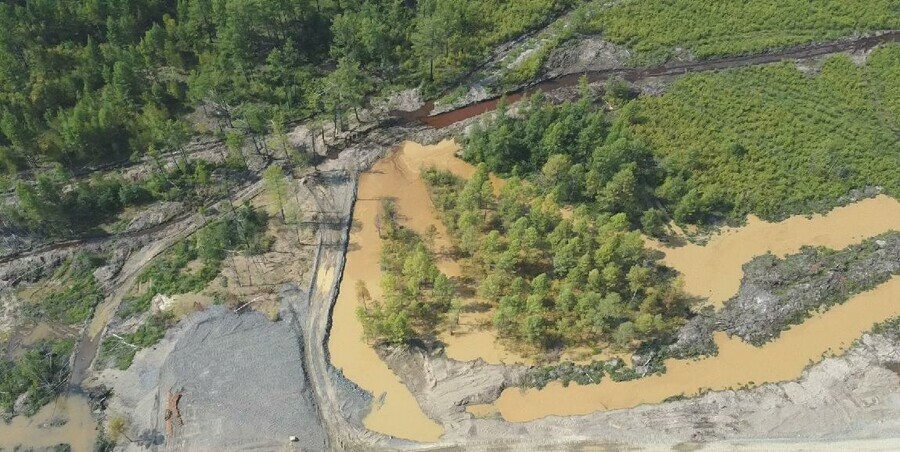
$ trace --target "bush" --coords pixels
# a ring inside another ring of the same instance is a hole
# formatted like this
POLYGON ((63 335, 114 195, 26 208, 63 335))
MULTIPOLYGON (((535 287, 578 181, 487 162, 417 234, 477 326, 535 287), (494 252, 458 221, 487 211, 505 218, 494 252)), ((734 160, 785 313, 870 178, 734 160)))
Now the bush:
POLYGON ((103 260, 98 256, 83 252, 76 255, 64 264, 56 273, 54 279, 58 280, 60 288, 52 290, 49 294, 31 304, 26 305, 25 312, 29 317, 69 324, 76 324, 84 322, 89 319, 93 309, 103 298, 103 292, 98 285, 93 275, 94 269, 102 264, 103 260))
POLYGON ((39 343, 20 358, 15 361, 0 360, 0 408, 7 419, 11 416, 14 405, 19 396, 27 393, 27 401, 25 409, 25 414, 30 416, 34 414, 43 406, 52 401, 55 397, 65 386, 65 382, 68 375, 68 360, 74 346, 74 342, 70 340, 53 340, 39 343))

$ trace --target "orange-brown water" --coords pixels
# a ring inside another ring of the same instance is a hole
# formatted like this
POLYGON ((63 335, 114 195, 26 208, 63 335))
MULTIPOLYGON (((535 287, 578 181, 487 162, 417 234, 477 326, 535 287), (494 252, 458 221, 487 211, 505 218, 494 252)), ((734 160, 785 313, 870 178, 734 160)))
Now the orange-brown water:
POLYGON ((755 347, 735 338, 730 339, 723 333, 716 333, 715 340, 720 349, 717 356, 695 361, 670 359, 666 361, 666 374, 625 382, 617 382, 607 379, 596 385, 562 387, 559 383, 553 383, 541 390, 512 388, 505 390, 494 405, 506 420, 518 422, 527 421, 551 415, 578 415, 600 410, 625 408, 648 403, 658 403, 669 397, 682 394, 693 395, 705 389, 720 390, 739 387, 743 385, 790 380, 798 377, 808 364, 820 360, 823 355, 840 354, 875 323, 900 315, 900 276, 894 278, 870 291, 863 293, 782 333, 780 338, 761 347, 755 347))
MULTIPOLYGON (((365 422, 367 428, 394 436, 422 441, 435 441, 443 430, 424 414, 409 391, 380 359, 372 348, 361 340, 362 328, 355 314, 358 305, 355 288, 357 281, 363 281, 374 300, 381 297, 380 278, 380 260, 381 240, 375 227, 375 218, 383 200, 394 200, 401 224, 423 235, 431 226, 437 231, 434 242, 438 268, 451 278, 461 276, 460 264, 447 256, 451 244, 447 231, 434 209, 427 187, 420 177, 421 170, 431 167, 447 170, 467 179, 476 168, 454 157, 459 146, 453 141, 447 140, 433 146, 424 146, 408 141, 360 177, 358 196, 353 215, 354 221, 340 293, 335 308, 329 346, 335 366, 342 369, 346 376, 375 395, 376 403, 365 422)), ((532 361, 507 350, 498 343, 493 333, 482 326, 492 318, 490 312, 468 312, 465 308, 476 300, 461 300, 464 307, 459 324, 452 333, 444 332, 440 338, 445 343, 448 356, 460 360, 484 359, 493 363, 527 363, 532 361)), ((492 176, 496 190, 503 182, 492 176)))
MULTIPOLYGON (((658 402, 675 395, 797 378, 804 367, 828 353, 839 353, 875 323, 900 314, 900 283, 897 278, 784 332, 781 338, 759 349, 719 333, 714 337, 721 351, 718 356, 696 361, 668 360, 666 374, 619 384, 608 380, 597 385, 564 387, 554 383, 542 390, 507 389, 495 405, 476 406, 471 412, 483 416, 497 412, 510 421, 524 421, 550 415, 573 415, 658 402)), ((362 329, 355 316, 355 281, 364 280, 374 299, 380 296, 379 256, 381 243, 373 224, 381 199, 394 199, 404 225, 422 234, 432 225, 438 232, 434 242, 440 270, 452 277, 460 275, 460 265, 440 253, 451 246, 446 231, 431 203, 425 183, 419 179, 419 170, 432 166, 447 170, 467 179, 475 168, 455 157, 458 146, 450 140, 431 147, 408 142, 361 177, 350 248, 340 297, 336 306, 331 348, 336 363, 351 379, 378 396, 386 395, 366 420, 367 427, 397 436, 425 441, 437 438, 441 429, 424 415, 409 391, 361 339, 362 329)), ((900 226, 900 202, 881 195, 812 218, 795 217, 779 223, 766 223, 752 216, 745 227, 725 229, 705 246, 689 245, 670 249, 652 241, 648 244, 666 253, 665 263, 683 273, 688 293, 708 297, 717 306, 736 292, 742 275, 742 265, 753 257, 768 252, 781 256, 795 252, 805 245, 840 248, 900 226)), ((530 359, 505 349, 489 328, 491 311, 468 312, 464 308, 458 327, 441 335, 449 357, 460 360, 482 359, 494 363, 532 363, 530 359)), ((492 177, 496 191, 503 181, 492 177)), ((476 303, 470 298, 462 304, 476 303)))
POLYGON ((356 295, 355 287, 358 281, 364 281, 373 299, 380 299, 382 292, 380 285, 380 252, 382 243, 375 226, 375 219, 383 200, 394 199, 402 224, 422 234, 431 225, 437 226, 440 237, 446 237, 446 232, 432 214, 430 200, 423 181, 419 179, 417 171, 406 162, 401 150, 375 164, 371 170, 361 175, 353 214, 354 226, 351 230, 349 246, 339 296, 334 309, 329 347, 334 365, 343 370, 344 374, 358 385, 374 394, 376 401, 371 412, 364 420, 366 428, 398 437, 422 441, 435 441, 442 433, 442 428, 425 415, 410 392, 378 356, 376 352, 362 340, 363 330, 355 312, 359 304, 356 295))
POLYGON ((89 452, 93 450, 93 446, 97 433, 96 429, 97 425, 86 399, 78 396, 61 396, 55 401, 42 408, 32 417, 18 416, 12 419, 10 425, 0 421, 0 449, 7 450, 13 450, 18 446, 37 449, 50 448, 60 444, 69 444, 74 452, 89 452), (49 424, 61 424, 64 420, 64 424, 54 427, 49 424))
POLYGON ((804 246, 822 246, 834 249, 840 249, 893 229, 900 229, 900 202, 887 196, 880 196, 835 209, 825 215, 815 215, 811 217, 796 216, 777 223, 765 222, 751 215, 745 226, 738 228, 727 228, 713 238, 704 246, 690 244, 675 248, 669 248, 648 239, 648 245, 665 252, 664 263, 682 273, 686 292, 709 299, 714 306, 720 307, 724 301, 736 294, 743 274, 742 266, 754 257, 770 252, 780 257, 797 252, 804 246))

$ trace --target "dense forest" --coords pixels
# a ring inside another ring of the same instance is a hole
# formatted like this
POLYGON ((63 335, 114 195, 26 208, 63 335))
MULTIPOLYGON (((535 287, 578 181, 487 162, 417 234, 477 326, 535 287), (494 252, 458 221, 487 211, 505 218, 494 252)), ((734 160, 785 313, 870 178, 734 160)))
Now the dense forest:
POLYGON ((424 174, 435 202, 465 262, 466 279, 474 282, 477 296, 495 308, 494 325, 499 335, 536 348, 613 344, 622 349, 632 349, 648 343, 663 342, 680 326, 687 315, 690 299, 682 294, 678 280, 646 249, 640 233, 633 230, 626 213, 599 212, 583 204, 566 214, 557 202, 559 185, 543 192, 539 185, 558 175, 548 171, 533 181, 511 177, 495 198, 486 165, 481 164, 472 178, 465 182, 446 172, 431 170, 424 174))
POLYGON ((217 118, 220 134, 227 129, 248 136, 271 134, 289 120, 326 112, 336 120, 350 109, 361 105, 365 96, 377 87, 381 91, 410 86, 439 87, 460 76, 482 60, 492 46, 548 21, 570 4, 564 0, 438 2, 433 0, 342 2, 335 0, 262 1, 228 0, 83 0, 66 2, 33 0, 0 4, 0 144, 0 188, 14 188, 24 205, 24 212, 6 208, 0 216, 0 227, 54 235, 78 234, 77 211, 115 212, 122 206, 148 199, 142 192, 97 179, 80 185, 75 202, 60 184, 28 175, 43 173, 47 164, 57 164, 56 172, 67 175, 107 164, 154 157, 163 152, 181 152, 195 131, 183 115, 197 107, 217 118), (57 217, 69 227, 61 228, 35 220, 44 217, 57 217))

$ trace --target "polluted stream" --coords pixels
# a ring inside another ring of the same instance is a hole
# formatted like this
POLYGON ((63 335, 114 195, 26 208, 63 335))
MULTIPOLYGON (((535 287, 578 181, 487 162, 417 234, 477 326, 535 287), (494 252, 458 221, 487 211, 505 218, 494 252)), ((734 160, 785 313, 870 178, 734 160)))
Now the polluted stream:
MULTIPOLYGON (((720 332, 714 335, 720 354, 700 360, 667 360, 667 373, 626 382, 606 380, 594 385, 564 387, 555 382, 542 389, 507 388, 494 404, 470 406, 470 413, 479 417, 500 414, 506 421, 523 422, 553 415, 580 415, 596 411, 634 407, 641 404, 658 403, 672 397, 695 395, 704 391, 730 389, 798 378, 807 366, 827 356, 840 354, 875 324, 900 314, 900 276, 790 328, 770 343, 758 348, 720 332)), ((362 328, 356 316, 355 283, 362 279, 375 300, 381 296, 379 262, 381 241, 374 226, 379 204, 387 198, 395 202, 403 225, 423 234, 431 225, 437 229, 436 247, 439 268, 451 277, 459 274, 459 265, 439 251, 449 247, 449 239, 418 172, 432 166, 468 178, 475 168, 455 157, 459 145, 449 140, 431 147, 408 142, 361 176, 342 288, 335 309, 330 348, 335 366, 343 369, 346 376, 375 395, 376 403, 365 422, 368 428, 394 436, 421 441, 435 441, 442 429, 424 414, 411 393, 362 338, 362 328)), ((673 248, 648 240, 648 246, 665 253, 664 263, 682 273, 688 293, 709 299, 716 306, 737 292, 742 275, 742 265, 755 256, 771 252, 779 257, 799 251, 802 246, 822 246, 838 249, 900 227, 900 203, 883 195, 832 210, 826 215, 792 217, 774 224, 751 217, 744 227, 724 229, 704 246, 688 245, 673 248)), ((480 359, 497 363, 529 363, 528 359, 506 350, 489 328, 476 327, 464 334, 442 335, 448 357, 462 361, 480 359)), ((484 325, 491 312, 475 314, 474 323, 484 325)), ((494 178, 495 191, 502 182, 494 178)))

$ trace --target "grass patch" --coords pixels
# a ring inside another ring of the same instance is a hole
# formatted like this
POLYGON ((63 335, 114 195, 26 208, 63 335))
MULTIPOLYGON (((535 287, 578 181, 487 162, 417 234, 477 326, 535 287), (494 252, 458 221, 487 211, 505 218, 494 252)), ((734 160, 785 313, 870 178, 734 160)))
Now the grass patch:
POLYGON ((141 349, 152 346, 164 337, 167 330, 174 322, 174 316, 170 313, 159 313, 152 316, 133 333, 124 335, 120 337, 108 336, 101 342, 98 361, 102 363, 112 361, 115 367, 121 370, 125 370, 129 368, 133 361, 135 354, 141 349))
POLYGON ((24 306, 24 315, 32 319, 63 323, 71 325, 85 322, 90 316, 93 309, 103 298, 103 292, 98 286, 92 271, 103 263, 103 259, 99 256, 82 252, 67 260, 57 271, 51 279, 59 282, 48 294, 24 306))
POLYGON ((689 0, 625 0, 591 18, 588 25, 596 31, 602 30, 606 39, 644 54, 670 56, 675 48, 686 48, 699 58, 750 53, 881 30, 900 28, 900 15, 894 0, 821 0, 813 2, 805 0, 766 0, 701 2, 689 0))
POLYGON ((22 394, 27 394, 24 414, 30 416, 34 414, 42 407, 54 399, 63 387, 69 373, 68 360, 74 346, 74 340, 53 340, 39 343, 16 361, 0 361, 0 409, 4 418, 8 420, 12 415, 12 411, 16 401, 22 394))

